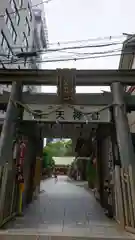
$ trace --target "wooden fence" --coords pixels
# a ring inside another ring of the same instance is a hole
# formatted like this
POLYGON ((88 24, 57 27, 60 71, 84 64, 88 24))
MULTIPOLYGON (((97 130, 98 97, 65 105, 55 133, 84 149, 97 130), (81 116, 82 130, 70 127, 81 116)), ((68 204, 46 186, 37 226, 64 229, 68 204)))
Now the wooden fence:
POLYGON ((6 165, 4 167, 0 167, 0 227, 12 218, 17 214, 18 192, 18 188, 16 182, 16 170, 15 168, 11 170, 8 168, 8 164, 4 164, 6 165))
POLYGON ((114 178, 115 194, 115 217, 117 222, 124 228, 128 231, 135 233, 135 189, 133 183, 133 174, 131 165, 128 165, 130 166, 126 169, 118 167, 120 166, 115 166, 114 178))

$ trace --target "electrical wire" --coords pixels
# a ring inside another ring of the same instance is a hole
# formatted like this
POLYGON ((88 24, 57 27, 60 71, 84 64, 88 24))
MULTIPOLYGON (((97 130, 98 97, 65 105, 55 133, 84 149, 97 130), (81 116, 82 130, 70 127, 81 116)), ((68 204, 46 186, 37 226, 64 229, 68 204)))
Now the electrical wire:
MULTIPOLYGON (((31 6, 30 8, 33 8, 46 3, 46 4, 54 0, 46 0, 44 1, 43 1, 37 4, 31 6)), ((19 12, 23 10, 27 10, 27 8, 26 7, 22 7, 22 8, 17 9, 17 11, 13 11, 8 13, 10 15, 15 14, 18 10, 19 12)), ((6 14, 2 14, 1 13, 0 18, 3 18, 5 15, 6 14)))
POLYGON ((108 47, 117 45, 121 45, 123 43, 115 42, 113 43, 99 44, 91 45, 87 45, 75 46, 67 47, 52 49, 42 50, 38 50, 35 52, 40 53, 44 53, 48 52, 46 53, 52 52, 56 52, 66 50, 73 50, 80 49, 91 48, 95 48, 108 47))
MULTIPOLYGON (((108 42, 101 44, 92 44, 84 45, 72 46, 57 48, 52 48, 48 49, 50 48, 44 49, 45 48, 41 49, 38 50, 36 49, 32 51, 30 52, 33 53, 31 52, 35 53, 39 53, 41 54, 46 53, 59 52, 57 51, 72 50, 82 49, 93 48, 101 48, 108 47, 112 46, 121 45, 124 43, 122 42, 117 42, 119 41, 115 42, 117 41, 109 43, 108 42)), ((21 49, 26 49, 26 47, 19 47, 13 46, 15 47, 11 47, 12 51, 14 50, 21 49)), ((17 52, 16 53, 17 55, 17 52)))
MULTIPOLYGON (((121 51, 121 48, 118 48, 114 49, 105 51, 95 52, 71 52, 64 50, 60 50, 60 52, 65 53, 65 52, 69 54, 79 55, 80 56, 91 55, 104 54, 117 52, 121 51)), ((32 52, 28 52, 28 53, 27 55, 27 51, 25 56, 24 54, 24 57, 18 57, 18 54, 15 55, 15 54, 9 58, 9 56, 5 54, 1 54, 0 56, 3 57, 3 56, 5 57, 4 59, 1 58, 0 60, 3 61, 1 60, 5 61, 5 60, 6 57, 9 62, 10 61, 11 65, 13 62, 17 62, 21 59, 25 60, 26 59, 33 59, 31 58, 35 56, 29 55, 29 53, 33 53, 32 52)), ((36 57, 36 60, 40 59, 40 55, 36 57)), ((70 57, 68 56, 63 56, 66 57, 70 57)), ((46 56, 48 60, 48 58, 46 55, 45 58, 46 56)))
MULTIPOLYGON (((91 53, 90 56, 87 56, 75 58, 71 57, 73 58, 54 59, 42 60, 40 62, 40 60, 38 61, 37 59, 36 63, 50 63, 57 62, 72 61, 85 60, 90 59, 94 59, 103 58, 112 57, 121 56, 122 52, 121 51, 117 53, 107 54, 102 54, 98 56, 91 56, 91 53)), ((4 59, 3 63, 6 64, 24 64, 24 61, 20 61, 20 59, 16 60, 15 59, 15 63, 13 60, 13 62, 5 61, 4 59)), ((124 53, 124 55, 135 54, 135 52, 131 51, 133 52, 128 52, 124 53)), ((29 60, 27 60, 26 63, 31 63, 31 61, 29 60)))
POLYGON ((31 6, 31 8, 39 6, 43 4, 47 4, 53 1, 54 0, 47 0, 43 1, 37 4, 31 6))
MULTIPOLYGON (((103 54, 107 54, 121 51, 121 48, 117 48, 117 49, 108 50, 108 51, 92 52, 81 52, 83 53, 79 52, 81 53, 73 52, 68 52, 66 51, 66 52, 71 54, 72 53, 72 54, 81 56, 88 55, 92 55, 103 54)), ((17 62, 21 59, 22 59, 22 58, 19 58, 14 59, 13 56, 9 59, 10 62, 8 63, 13 64, 15 62, 17 62)), ((31 57, 27 56, 27 54, 27 52, 25 57, 24 55, 23 59, 29 59, 31 57)), ((3 63, 8 61, 4 59, 0 59, 2 62, 3 60, 3 63)), ((5 55, 1 55, 8 58, 8 55, 4 54, 5 55)), ((38 61, 39 56, 35 59, 38 61)), ((64 51, 66 50, 58 50, 60 51, 64 51)), ((14 55, 14 57, 17 57, 17 55, 14 55)))
MULTIPOLYGON (((88 42, 86 43, 93 41, 91 42, 96 41, 96 37, 95 40, 89 39, 81 40, 69 41, 54 43, 49 43, 49 47, 50 46, 56 45, 54 46, 59 45, 60 46, 61 45, 72 44, 83 43, 88 42)), ((22 49, 20 48, 24 49, 27 47, 17 46, 13 46, 10 48, 15 49, 22 49)), ((109 42, 112 40, 108 38, 110 37, 104 37, 101 39, 106 40, 104 39, 109 40, 111 40, 109 42)), ((120 41, 121 45, 123 43, 125 39, 124 38, 122 42, 120 39, 121 43, 120 41)), ((34 47, 30 46, 29 46, 30 49, 34 47)), ((115 39, 116 39, 115 35, 114 38, 115 39)), ((100 37, 99 38, 100 40, 100 37)))
POLYGON ((60 41, 49 43, 49 45, 60 45, 58 46, 63 45, 69 44, 80 43, 85 42, 89 42, 93 41, 91 42, 98 41, 108 40, 112 41, 110 40, 115 39, 125 38, 123 34, 119 35, 109 36, 102 37, 98 37, 85 39, 79 40, 72 40, 64 41, 60 41))
MULTIPOLYGON (((77 61, 81 60, 94 59, 102 58, 113 57, 119 56, 121 55, 121 51, 120 53, 111 54, 107 54, 96 56, 88 56, 75 58, 55 59, 51 59, 39 61, 36 61, 36 63, 51 63, 58 62, 73 61, 77 61)), ((20 64, 24 64, 24 61, 19 61, 19 60, 15 62, 10 63, 12 62, 9 62, 3 61, 4 64, 17 64, 15 63, 20 64)), ((29 61, 26 61, 26 63, 31 63, 30 59, 29 61)), ((132 53, 127 53, 130 54, 132 53)))
MULTIPOLYGON (((112 43, 96 44, 84 45, 74 46, 66 47, 58 48, 44 49, 36 50, 32 52, 42 53, 57 52, 57 51, 70 50, 82 49, 89 48, 97 48, 106 47, 118 45, 122 45, 124 43, 122 42, 112 42, 112 43)), ((16 49, 16 47, 12 47, 12 49, 16 49)), ((26 47, 25 48, 26 50, 26 47)))
MULTIPOLYGON (((39 61, 36 63, 44 63, 57 62, 72 61, 84 60, 91 59, 105 58, 110 57, 120 56, 121 55, 121 51, 120 53, 110 54, 106 54, 105 56, 105 54, 98 56, 90 56, 84 57, 74 58, 60 59, 53 59, 51 60, 52 59, 48 60, 39 61)), ((134 54, 134 52, 128 52, 130 53, 126 53, 125 55, 132 54, 134 54)))
MULTIPOLYGON (((105 54, 110 53, 117 52, 121 51, 121 48, 116 48, 118 49, 114 49, 105 51, 102 51, 98 52, 100 51, 92 52, 81 52, 83 53, 79 52, 80 53, 76 52, 70 52, 66 50, 60 50, 59 52, 70 54, 73 54, 74 56, 77 55, 82 56, 86 55, 90 55, 105 54)), ((29 58, 29 54, 28 57, 26 52, 26 56, 22 57, 19 58, 22 59, 27 58, 27 59, 31 58, 31 55, 29 58)), ((49 59, 51 58, 45 55, 45 58, 49 59)), ((38 59, 39 58, 40 60, 40 55, 35 58, 38 59)), ((69 55, 65 56, 63 57, 69 57, 69 55)))
MULTIPOLYGON (((31 6, 31 8, 36 7, 42 4, 51 2, 53 0, 45 0, 47 1, 43 1, 37 4, 31 6)), ((101 37, 94 39, 89 39, 85 41, 89 41, 92 40, 90 41, 97 40, 106 39, 109 37, 104 37, 102 38, 101 37)), ((22 8, 18 9, 18 11, 25 10, 27 9, 25 8, 22 8)), ((77 41, 67 41, 67 43, 72 43, 70 42, 74 43, 73 42, 75 43, 77 41)), ((15 11, 13 11, 8 14, 13 14, 17 12, 15 11)), ((2 14, 1 16, 0 14, 0 19, 2 16, 2 19, 5 15, 6 14, 2 14)), ((109 36, 110 41, 112 38, 112 36, 109 36)), ((79 42, 84 41, 86 40, 79 40, 79 42)), ((54 48, 52 51, 57 51, 59 50, 54 50, 54 48)), ((119 36, 116 36, 116 38, 119 38, 119 36)), ((54 44, 56 43, 51 43, 51 45, 54 44)), ((61 43, 64 44, 65 44, 65 42, 61 43)), ((92 47, 96 47, 98 46, 94 46, 92 47)), ((122 37, 121 34, 120 37, 122 37)), ((57 43, 60 44, 60 42, 57 43)), ((72 49, 72 48, 73 47, 69 48, 72 49)), ((78 48, 77 46, 76 49, 78 48)), ((48 50, 50 51, 52 50, 48 50)))
POLYGON ((81 56, 82 55, 91 55, 104 54, 110 53, 117 52, 121 51, 121 48, 119 48, 115 49, 106 51, 96 52, 81 52, 83 53, 79 52, 70 52, 65 50, 60 50, 60 52, 65 52, 66 51, 66 53, 77 55, 81 56))

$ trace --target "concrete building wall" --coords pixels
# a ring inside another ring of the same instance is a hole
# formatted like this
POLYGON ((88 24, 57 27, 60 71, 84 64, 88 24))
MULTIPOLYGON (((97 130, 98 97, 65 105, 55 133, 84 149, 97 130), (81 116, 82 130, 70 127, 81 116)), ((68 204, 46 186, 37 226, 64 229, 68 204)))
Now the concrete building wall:
MULTIPOLYGON (((134 133, 135 133, 135 112, 132 111, 132 112, 128 114, 129 123, 131 132, 134 133)), ((135 69, 135 57, 133 57, 133 59, 131 69, 135 69)), ((131 95, 135 95, 135 91, 132 91, 131 95)))
MULTIPOLYGON (((32 6, 40 2, 37 0, 1 0, 0 3, 0 68, 8 68, 6 69, 14 68, 18 69, 33 68, 41 68, 41 64, 37 63, 38 59, 40 62, 41 57, 30 59, 26 59, 26 62, 24 58, 20 59, 16 58, 16 54, 22 52, 28 52, 41 49, 47 47, 46 34, 44 30, 44 25, 42 19, 45 14, 41 9, 43 9, 43 4, 39 5, 40 7, 40 17, 37 21, 35 14, 35 9, 37 9, 32 6), (38 42, 41 42, 39 47, 38 42), (20 60, 15 62, 14 60, 20 60)), ((24 91, 41 92, 41 86, 28 86, 24 87, 24 91)), ((11 92, 11 86, 5 85, 0 85, 0 93, 4 91, 11 92)), ((4 117, 5 114, 0 113, 0 117, 4 117)))
MULTIPOLYGON (((5 68, 9 69, 12 68, 20 69, 30 68, 31 64, 26 62, 24 59, 21 59, 15 63, 14 60, 17 60, 16 54, 21 52, 30 51, 31 51, 33 42, 33 36, 34 32, 33 28, 34 22, 34 16, 31 7, 31 1, 29 0, 1 0, 0 7, 0 15, 3 15, 3 17, 0 17, 0 68, 5 68), (3 56, 1 55, 5 55, 5 57, 3 56), (11 62, 11 64, 8 63, 11 62)), ((9 91, 11 90, 11 86, 0 86, 2 90, 3 89, 9 91)))
MULTIPOLYGON (((31 7, 31 1, 29 0, 1 0, 0 3, 0 68, 5 68, 9 69, 11 68, 22 69, 29 68, 31 64, 27 63, 23 58, 15 63, 14 60, 17 60, 16 54, 20 52, 26 51, 30 51, 32 47, 33 39, 33 35, 34 31, 33 30, 34 18, 31 7)), ((11 90, 11 86, 5 85, 1 85, 0 87, 0 91, 1 93, 4 89, 5 91, 9 91, 11 90)), ((3 116, 4 117, 5 113, 3 116)))
MULTIPOLYGON (((32 0, 32 10, 34 17, 34 28, 33 47, 34 51, 39 51, 37 50, 45 49, 47 48, 48 40, 48 34, 46 24, 45 11, 43 1, 36 0, 32 0)), ((42 67, 42 56, 43 55, 39 54, 38 57, 33 58, 32 64, 32 68, 37 69, 41 69, 42 67)), ((39 86, 35 87, 35 89, 34 90, 32 85, 31 88, 35 92, 41 92, 41 87, 39 86)))
POLYGON ((12 60, 10 59, 15 58, 15 54, 20 52, 25 51, 31 50, 33 41, 33 35, 34 31, 33 27, 34 23, 34 18, 31 7, 31 1, 27 0, 1 0, 0 5, 0 15, 4 17, 0 17, 0 54, 4 54, 7 56, 5 57, 1 56, 0 59, 1 63, 1 67, 10 68, 28 68, 29 64, 25 63, 25 61, 21 61, 21 64, 18 63, 14 64, 9 64, 3 63, 7 60, 12 60), (20 10, 18 9, 23 8, 20 10))
MULTIPOLYGON (((134 46, 135 40, 135 35, 132 35, 134 36, 128 38, 124 43, 123 45, 122 52, 120 60, 119 69, 135 69, 135 55, 133 53, 133 49, 131 48, 134 46), (131 43, 132 47, 130 46, 131 43)), ((132 113, 128 113, 128 117, 130 129, 132 133, 135 133, 135 112, 130 112, 132 113)), ((135 87, 127 86, 126 90, 129 94, 134 95, 135 95, 135 87)))

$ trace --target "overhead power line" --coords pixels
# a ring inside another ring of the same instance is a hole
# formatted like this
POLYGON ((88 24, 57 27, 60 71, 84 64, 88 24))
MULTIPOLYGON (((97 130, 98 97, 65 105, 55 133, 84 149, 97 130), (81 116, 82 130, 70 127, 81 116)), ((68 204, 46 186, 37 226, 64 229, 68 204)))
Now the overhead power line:
MULTIPOLYGON (((104 58, 111 57, 120 56, 121 54, 121 52, 117 53, 111 54, 104 54, 97 56, 92 56, 78 57, 74 58, 76 57, 72 58, 74 57, 70 58, 56 59, 41 60, 43 61, 39 60, 39 62, 37 59, 36 63, 49 63, 58 62, 73 61, 85 60, 89 59, 93 59, 104 58)), ((8 61, 7 62, 5 61, 2 63, 7 64, 24 64, 24 61, 20 61, 12 62, 12 63, 8 61)), ((26 63, 31 63, 31 61, 29 60, 27 60, 26 63)), ((132 52, 128 52, 130 53, 125 53, 128 54, 135 54, 132 52)))
POLYGON ((46 49, 38 50, 36 51, 40 53, 53 52, 57 52, 63 50, 74 50, 78 49, 93 48, 97 48, 106 47, 118 45, 120 45, 123 43, 115 42, 113 43, 100 44, 86 45, 74 46, 68 47, 58 48, 52 49, 54 48, 50 49, 46 49))
MULTIPOLYGON (((68 47, 56 48, 52 49, 54 48, 48 49, 42 49, 33 51, 33 55, 36 51, 36 53, 49 53, 62 51, 67 50, 75 50, 80 49, 95 48, 99 48, 113 46, 118 45, 122 45, 122 42, 113 42, 113 43, 97 44, 86 45, 72 46, 68 47)), ((12 49, 16 49, 16 47, 15 47, 12 49)))
MULTIPOLYGON (((73 58, 59 59, 50 59, 41 61, 37 61, 37 63, 45 63, 49 62, 47 63, 52 62, 57 62, 70 61, 74 61, 83 60, 92 59, 105 58, 109 57, 120 56, 121 54, 121 50, 119 53, 109 54, 104 54, 97 56, 89 56, 83 57, 73 58)), ((134 54, 134 52, 129 52, 124 55, 130 54, 134 54)))
MULTIPOLYGON (((60 42, 54 43, 53 42, 48 44, 50 45, 48 46, 59 45, 59 47, 62 45, 71 44, 75 44, 79 43, 77 44, 81 43, 79 44, 83 43, 83 44, 87 42, 87 43, 89 42, 93 42, 92 38, 90 39, 79 40, 71 41, 60 42)), ((112 36, 111 39, 110 39, 109 35, 108 37, 102 37, 102 40, 108 40, 110 44, 110 40, 111 42, 113 39, 119 39, 118 35, 116 38, 116 36, 112 36)), ((20 48, 24 49, 26 47, 20 46, 11 46, 12 49, 22 49, 20 48)), ((119 43, 123 44, 121 43, 123 43, 125 39, 121 40, 123 39, 121 39, 119 43)), ((101 38, 99 37, 100 38, 95 38, 94 42, 98 40, 99 39, 101 38)), ((106 42, 102 42, 102 44, 106 44, 106 42)), ((29 46, 30 49, 34 47, 30 46, 29 46)), ((121 37, 122 38, 122 35, 120 35, 121 37)), ((113 43, 112 41, 111 43, 113 43)))
POLYGON ((62 45, 71 44, 77 43, 88 42, 92 42, 99 41, 108 40, 112 41, 114 39, 118 39, 125 38, 123 34, 119 35, 116 35, 112 36, 114 35, 110 36, 98 37, 91 38, 93 37, 87 39, 73 40, 64 41, 60 41, 49 43, 49 45, 60 45, 58 46, 62 45))
POLYGON ((43 4, 49 4, 47 3, 54 1, 52 0, 47 0, 43 1, 37 4, 31 6, 32 8, 35 7, 39 6, 43 4))
POLYGON ((121 48, 117 48, 117 49, 108 50, 108 51, 92 52, 73 52, 65 50, 60 50, 60 52, 64 52, 70 54, 79 55, 77 56, 86 55, 90 55, 103 54, 116 52, 121 51, 121 48))
MULTIPOLYGON (((38 56, 34 54, 36 53, 31 53, 33 52, 29 53, 30 52, 26 53, 28 52, 24 53, 22 52, 18 54, 13 57, 12 56, 9 60, 8 57, 8 55, 4 55, 5 58, 2 59, 2 57, 0 60, 4 62, 7 62, 7 59, 10 63, 11 65, 14 62, 18 62, 18 61, 23 59, 23 60, 27 59, 31 59, 32 57, 38 56), (6 60, 4 59, 7 58, 6 60), (18 58, 15 58, 16 57, 18 58)), ((66 50, 66 53, 71 53, 75 55, 79 55, 80 57, 82 56, 86 56, 90 55, 89 56, 93 55, 106 54, 118 52, 122 51, 121 50, 121 48, 116 48, 118 49, 107 50, 109 51, 92 52, 81 52, 83 53, 79 52, 81 53, 75 52, 67 52, 66 50)), ((38 62, 38 59, 42 60, 39 58, 37 57, 36 59, 38 62)), ((62 56, 65 57, 69 58, 69 56, 62 56)), ((2 56, 3 58, 3 55, 2 56)), ((48 60, 48 57, 47 58, 48 60)))
MULTIPOLYGON (((91 44, 89 44, 85 45, 87 44, 74 45, 65 47, 53 48, 45 48, 47 49, 43 48, 38 50, 35 48, 36 49, 32 49, 34 53, 35 52, 37 52, 35 51, 42 53, 51 52, 55 52, 63 50, 74 50, 84 48, 94 48, 103 47, 107 47, 115 45, 122 45, 123 43, 123 41, 115 41, 113 42, 108 42, 93 44, 95 43, 91 44)), ((16 46, 11 46, 11 49, 14 50, 26 49, 26 47, 16 46)), ((31 51, 31 47, 29 46, 30 51, 31 51)))
MULTIPOLYGON (((14 62, 19 60, 20 59, 31 59, 32 57, 36 57, 37 60, 40 57, 36 54, 35 53, 37 52, 32 53, 32 52, 25 53, 21 52, 22 53, 19 53, 15 55, 14 55, 9 58, 9 55, 5 54, 0 54, 0 57, 4 57, 5 58, 0 58, 0 61, 6 61, 4 60, 8 61, 7 60, 12 64, 13 60, 14 62)), ((83 56, 84 55, 89 55, 104 54, 116 52, 121 51, 121 48, 116 48, 118 49, 107 50, 109 51, 92 52, 69 52, 65 50, 66 51, 62 50, 64 51, 60 50, 61 51, 63 52, 61 53, 67 53, 75 55, 83 56)), ((68 55, 67 57, 69 57, 68 55)))
POLYGON ((75 46, 68 47, 58 48, 53 49, 39 50, 37 52, 45 53, 48 52, 54 52, 66 50, 74 50, 78 49, 93 48, 97 48, 106 47, 118 45, 120 45, 123 43, 115 42, 114 43, 100 44, 87 45, 75 46))
MULTIPOLYGON (((94 56, 91 56, 91 53, 89 56, 79 57, 62 58, 56 59, 39 60, 37 59, 36 63, 48 63, 69 61, 77 61, 81 60, 94 59, 102 58, 113 57, 120 56, 122 54, 121 51, 118 51, 116 54, 115 52, 111 53, 100 54, 97 56, 98 55, 94 56)), ((8 65, 9 64, 24 64, 24 60, 18 59, 18 60, 16 59, 12 61, 14 62, 8 61, 7 62, 4 58, 4 61, 1 62, 8 65)), ((128 52, 123 54, 126 55, 133 54, 134 56, 135 52, 134 51, 130 51, 128 52)), ((26 63, 31 63, 31 60, 27 60, 26 63)))
POLYGON ((72 58, 60 59, 50 59, 41 61, 37 61, 37 63, 47 63, 51 62, 49 63, 53 62, 57 62, 72 61, 84 60, 89 59, 95 59, 108 57, 119 56, 121 55, 121 53, 118 53, 114 54, 109 54, 105 55, 95 56, 82 57, 74 58, 76 57, 72 58))
MULTIPOLYGON (((46 4, 54 0, 46 0, 44 1, 43 1, 37 4, 31 6, 31 8, 37 7, 43 4, 46 4)), ((18 11, 27 10, 27 8, 26 7, 22 7, 22 8, 17 9, 18 11)), ((13 12, 9 12, 9 15, 15 14, 17 12, 15 11, 11 11, 13 12)), ((2 14, 1 13, 0 18, 2 18, 6 15, 4 14, 2 14)))

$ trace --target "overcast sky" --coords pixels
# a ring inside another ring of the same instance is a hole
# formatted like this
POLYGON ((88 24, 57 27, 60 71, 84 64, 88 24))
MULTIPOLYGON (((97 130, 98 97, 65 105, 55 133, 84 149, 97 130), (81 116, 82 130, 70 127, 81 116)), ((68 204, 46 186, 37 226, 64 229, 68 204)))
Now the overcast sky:
MULTIPOLYGON (((59 42, 71 40, 79 40, 100 37, 121 35, 123 32, 130 33, 135 33, 135 0, 112 0, 114 1, 106 0, 52 0, 52 1, 44 5, 46 14, 46 18, 48 31, 49 42, 59 42)), ((109 58, 91 59, 77 61, 73 61, 52 63, 44 63, 42 67, 45 68, 67 68, 90 69, 117 69, 119 62, 119 57, 107 57, 109 58)), ((45 61, 49 55, 43 57, 45 61)), ((60 53, 57 53, 57 56, 60 56, 60 53)), ((52 53, 49 57, 53 57, 52 53)), ((111 50, 111 48, 108 49, 111 50)))

